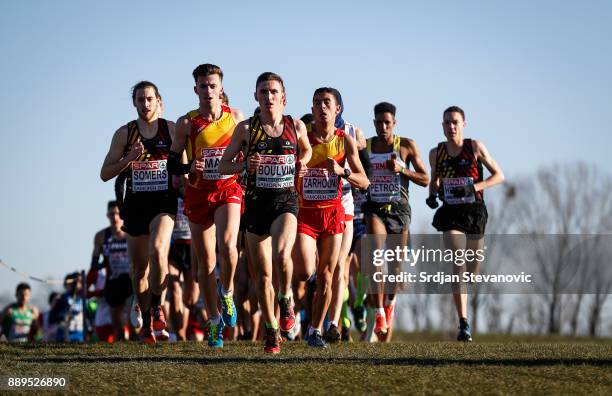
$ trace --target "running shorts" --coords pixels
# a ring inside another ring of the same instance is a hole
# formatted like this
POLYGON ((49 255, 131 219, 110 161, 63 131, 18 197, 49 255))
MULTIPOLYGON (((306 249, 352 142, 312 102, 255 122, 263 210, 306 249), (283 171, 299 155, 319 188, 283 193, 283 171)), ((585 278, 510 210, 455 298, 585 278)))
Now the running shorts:
POLYGON ((324 208, 300 208, 298 215, 298 220, 297 233, 307 234, 316 240, 320 236, 336 235, 344 232, 345 225, 344 216, 344 209, 342 205, 338 205, 324 208))
POLYGON ((367 216, 374 216, 380 219, 384 224, 388 234, 399 234, 408 229, 411 219, 411 208, 407 201, 403 200, 393 203, 381 203, 370 201, 365 202, 362 206, 363 213, 367 216))
POLYGON ((484 234, 486 225, 488 218, 488 213, 484 202, 476 202, 470 204, 450 205, 444 204, 435 213, 432 225, 439 231, 443 232, 451 230, 458 230, 479 240, 484 234))
POLYGON ((124 222, 122 229, 131 236, 136 237, 136 236, 147 235, 150 233, 150 224, 157 215, 162 214, 166 214, 175 216, 177 212, 178 204, 176 193, 165 193, 163 194, 151 194, 131 195, 127 197, 120 211, 120 215, 124 222))
POLYGON ((191 268, 191 246, 190 241, 180 240, 175 240, 177 241, 172 241, 169 252, 169 263, 175 267, 182 272, 189 271, 191 268))
POLYGON ((106 301, 111 308, 119 307, 124 304, 127 298, 131 296, 133 291, 131 282, 129 274, 125 273, 120 275, 116 278, 111 279, 107 279, 104 290, 104 296, 106 301))
POLYGON ((188 185, 186 188, 184 212, 191 222, 202 225, 208 224, 214 221, 214 214, 217 208, 230 203, 242 204, 243 190, 237 182, 222 190, 204 191, 188 185))
POLYGON ((284 213, 289 213, 297 217, 298 213, 298 196, 296 192, 284 192, 279 194, 260 195, 255 197, 250 197, 246 199, 244 217, 246 231, 258 235, 270 235, 270 229, 274 220, 284 213))

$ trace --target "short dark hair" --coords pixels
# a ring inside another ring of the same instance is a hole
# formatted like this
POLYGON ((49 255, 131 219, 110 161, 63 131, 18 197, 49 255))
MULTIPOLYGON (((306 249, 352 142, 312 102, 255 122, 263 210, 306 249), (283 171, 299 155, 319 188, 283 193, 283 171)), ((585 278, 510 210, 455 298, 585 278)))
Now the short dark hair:
POLYGON ((449 106, 443 113, 443 117, 448 113, 455 112, 460 113, 462 117, 462 118, 465 122, 465 114, 463 109, 457 106, 449 106))
POLYGON ((223 79, 223 73, 220 67, 216 65, 207 63, 206 64, 202 64, 198 66, 194 69, 192 74, 195 82, 199 76, 204 77, 215 74, 219 75, 221 82, 223 79))
POLYGON ((144 80, 139 82, 133 86, 131 91, 132 93, 132 99, 134 103, 135 101, 135 97, 138 90, 150 87, 154 89, 156 97, 161 100, 161 96, 157 87, 155 84, 149 81, 144 80))
POLYGON ((278 81, 281 85, 281 86, 284 92, 285 90, 284 83, 282 77, 279 75, 275 73, 271 72, 265 72, 261 74, 257 77, 256 84, 256 90, 258 85, 262 82, 267 81, 278 81))
POLYGON ((31 290, 31 288, 29 284, 24 282, 20 283, 19 283, 16 288, 16 293, 19 293, 20 291, 27 290, 31 290))
POLYGON ((110 200, 112 201, 108 201, 107 208, 107 210, 111 210, 110 209, 115 207, 119 207, 118 202, 115 200, 110 200))
POLYGON ((222 98, 222 103, 228 106, 229 106, 229 99, 228 95, 224 92, 223 91, 222 98))
POLYGON ((327 93, 333 95, 337 104, 339 105, 342 103, 340 94, 338 90, 334 88, 330 87, 322 87, 315 90, 313 96, 313 101, 315 96, 322 93, 327 93))
POLYGON ((392 104, 388 102, 380 102, 374 106, 374 114, 375 116, 381 113, 389 112, 390 113, 395 117, 396 113, 396 107, 392 104))
POLYGON ((306 124, 310 124, 312 123, 314 119, 312 113, 306 113, 299 119, 306 124))

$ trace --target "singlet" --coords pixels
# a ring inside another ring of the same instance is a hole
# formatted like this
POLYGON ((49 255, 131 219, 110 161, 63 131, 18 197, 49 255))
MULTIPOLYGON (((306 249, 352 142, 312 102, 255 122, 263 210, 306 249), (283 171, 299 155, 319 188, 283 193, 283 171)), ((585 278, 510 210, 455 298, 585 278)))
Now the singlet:
POLYGON ((354 206, 354 219, 363 219, 364 215, 362 211, 362 206, 367 200, 367 194, 362 192, 357 188, 352 188, 352 194, 354 206))
POLYGON ((220 119, 215 121, 210 121, 206 120, 202 117, 197 109, 190 112, 185 116, 191 120, 191 129, 186 151, 189 162, 195 158, 203 157, 204 161, 204 171, 200 174, 196 174, 190 173, 189 178, 190 185, 199 189, 209 191, 222 190, 237 182, 237 175, 221 175, 218 170, 220 161, 225 151, 231 140, 236 124, 229 107, 222 104, 222 114, 220 119))
POLYGON ((123 274, 129 274, 130 272, 128 250, 127 238, 118 239, 113 236, 111 228, 109 227, 104 230, 104 240, 102 246, 102 252, 105 265, 108 270, 108 279, 114 279, 123 274))
POLYGON ((172 241, 176 241, 179 240, 183 241, 187 241, 191 240, 191 233, 189 225, 189 221, 184 212, 184 203, 183 199, 179 197, 178 200, 178 208, 172 234, 172 241))
POLYGON ((150 194, 164 194, 172 189, 171 178, 167 168, 167 161, 168 155, 172 142, 166 119, 158 118, 158 130, 156 136, 150 139, 144 139, 139 130, 137 121, 132 121, 127 124, 128 132, 128 142, 124 154, 127 154, 131 145, 140 140, 144 146, 144 152, 135 160, 131 164, 127 172, 127 181, 126 198, 132 195, 138 195, 143 193, 150 194))
POLYGON ((299 203, 299 208, 322 208, 339 205, 341 203, 342 189, 342 184, 338 175, 328 172, 327 167, 327 158, 332 157, 340 166, 344 167, 346 161, 345 152, 345 132, 337 128, 332 139, 328 143, 321 142, 317 139, 312 131, 308 131, 308 137, 312 150, 312 156, 307 165, 307 170, 305 176, 298 181, 299 203))
POLYGON ((467 185, 472 185, 483 180, 483 172, 482 163, 476 158, 471 139, 464 139, 462 148, 460 152, 457 156, 453 157, 449 155, 445 142, 439 143, 437 147, 436 165, 436 172, 442 182, 440 187, 444 202, 450 205, 474 203, 474 202, 483 200, 483 192, 479 191, 464 197, 453 197, 453 189, 467 185))
POLYGON ((408 190, 409 180, 406 176, 393 172, 387 168, 386 161, 391 159, 392 155, 396 156, 395 160, 404 168, 408 167, 406 163, 401 159, 400 150, 400 146, 401 140, 400 136, 395 136, 392 151, 385 153, 372 153, 372 146, 376 137, 367 139, 367 151, 371 167, 369 194, 369 200, 378 203, 387 203, 399 201, 403 199, 408 200, 408 190))
POLYGON ((5 319, 4 327, 9 342, 26 342, 29 340, 29 336, 33 320, 34 311, 32 307, 26 305, 22 311, 15 303, 9 309, 8 314, 5 319))
POLYGON ((294 181, 295 167, 298 152, 297 139, 297 134, 294 122, 290 116, 283 116, 283 131, 279 137, 271 137, 264 130, 260 119, 258 115, 249 118, 249 146, 247 154, 247 158, 257 153, 261 155, 261 162, 255 172, 248 174, 247 181, 246 198, 255 199, 261 195, 270 196, 295 191, 294 181))

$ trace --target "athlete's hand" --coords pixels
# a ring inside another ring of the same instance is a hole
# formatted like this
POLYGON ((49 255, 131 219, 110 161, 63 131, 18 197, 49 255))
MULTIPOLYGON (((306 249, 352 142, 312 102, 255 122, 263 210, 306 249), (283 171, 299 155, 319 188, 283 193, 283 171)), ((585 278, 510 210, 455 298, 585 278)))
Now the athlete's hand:
POLYGON ((398 173, 400 172, 402 168, 398 162, 396 161, 397 157, 397 155, 395 154, 391 154, 390 159, 386 160, 386 165, 389 170, 394 173, 398 173))
POLYGON ((468 185, 459 187, 453 189, 453 197, 458 198, 462 198, 470 196, 474 194, 475 193, 475 189, 473 185, 468 185))
POLYGON ((439 205, 436 198, 436 195, 430 195, 425 201, 428 206, 432 209, 436 209, 439 205))
POLYGON ((129 161, 133 161, 137 159, 144 151, 144 147, 142 143, 143 142, 138 141, 136 142, 130 146, 130 149, 125 158, 129 160, 129 161))
POLYGON ((254 155, 249 156, 247 160, 248 166, 247 168, 249 173, 251 173, 255 172, 261 161, 261 157, 259 153, 255 153, 254 155))
POLYGON ((307 169, 306 163, 301 160, 298 160, 295 165, 296 169, 296 176, 299 177, 304 177, 308 168, 307 169))
POLYGON ((334 174, 338 176, 340 176, 344 175, 344 168, 341 167, 332 157, 328 157, 327 160, 327 164, 326 162, 328 172, 334 174))
POLYGON ((204 159, 202 155, 201 157, 195 158, 195 159, 192 163, 190 171, 192 173, 202 173, 204 170, 204 159))

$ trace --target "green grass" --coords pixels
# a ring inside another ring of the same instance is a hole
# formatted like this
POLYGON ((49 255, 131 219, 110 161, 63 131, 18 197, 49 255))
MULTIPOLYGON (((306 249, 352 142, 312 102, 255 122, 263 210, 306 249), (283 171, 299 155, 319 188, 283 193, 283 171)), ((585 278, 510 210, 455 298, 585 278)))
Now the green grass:
POLYGON ((0 344, 0 375, 69 376, 71 393, 104 394, 135 394, 233 393, 237 395, 256 393, 272 395, 295 394, 440 394, 612 394, 612 341, 557 342, 545 340, 526 342, 520 339, 508 342, 508 337, 505 342, 476 342, 471 344, 426 341, 383 344, 352 343, 331 346, 328 350, 311 350, 302 343, 284 343, 281 354, 274 356, 264 355, 262 345, 240 342, 227 343, 223 350, 212 350, 204 344, 186 343, 146 346, 135 343, 76 345, 18 345, 0 344))

